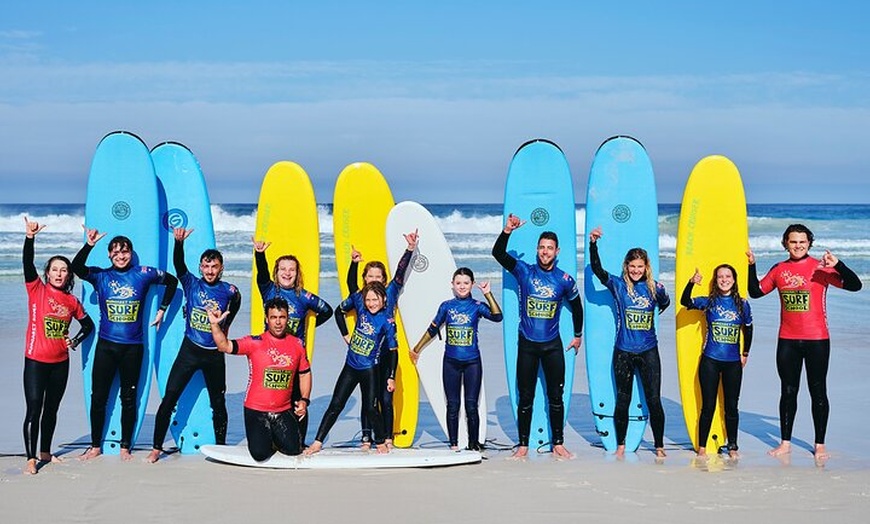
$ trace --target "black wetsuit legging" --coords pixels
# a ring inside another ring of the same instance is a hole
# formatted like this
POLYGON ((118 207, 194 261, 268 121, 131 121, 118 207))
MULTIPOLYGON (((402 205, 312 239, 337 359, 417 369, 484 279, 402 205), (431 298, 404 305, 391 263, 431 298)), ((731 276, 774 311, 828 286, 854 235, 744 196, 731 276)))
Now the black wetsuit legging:
POLYGON ((38 450, 43 453, 50 453, 52 437, 56 427, 57 412, 67 384, 69 369, 69 359, 56 363, 45 363, 30 359, 25 357, 23 377, 26 411, 23 430, 26 451, 28 460, 37 458, 37 442, 41 433, 42 439, 38 450))
POLYGON ((743 372, 743 367, 740 361, 721 361, 702 355, 699 363, 698 376, 702 400, 699 421, 699 447, 706 447, 714 414, 720 381, 720 376, 724 397, 724 406, 725 428, 727 435, 727 450, 738 450, 737 437, 739 422, 738 404, 743 372))
POLYGON ((339 374, 329 406, 324 414, 316 435, 316 440, 322 443, 337 420, 346 403, 358 383, 360 387, 362 400, 362 405, 367 408, 368 420, 372 422, 376 444, 384 443, 386 435, 382 418, 377 409, 376 393, 377 385, 376 377, 377 373, 375 367, 362 370, 355 369, 345 364, 339 374))
POLYGON ((465 411, 468 428, 468 439, 470 447, 478 443, 480 423, 478 409, 478 403, 482 381, 482 363, 480 357, 473 360, 463 361, 444 356, 443 360, 442 377, 447 403, 447 424, 449 441, 451 446, 458 446, 458 430, 462 391, 464 386, 465 411))
POLYGON ((120 374, 121 428, 120 448, 131 450, 132 438, 137 417, 136 400, 136 390, 140 375, 144 349, 142 344, 123 344, 98 339, 94 352, 90 416, 91 428, 91 447, 100 448, 105 423, 106 411, 110 388, 116 373, 120 374))
POLYGON ((816 444, 824 444, 829 413, 829 403, 827 395, 826 382, 830 353, 830 340, 793 340, 780 338, 777 345, 776 358, 777 369, 781 382, 781 394, 779 408, 780 415, 781 437, 782 441, 790 441, 797 408, 797 401, 802 367, 805 363, 807 375, 807 383, 810 394, 816 444))
POLYGON ((220 445, 225 444, 228 419, 225 401, 226 381, 225 355, 215 349, 202 348, 185 337, 182 342, 178 355, 170 371, 164 396, 156 414, 153 445, 154 449, 161 449, 169 426, 172 412, 186 387, 197 370, 202 371, 212 410, 215 442, 220 445))
POLYGON ((660 396, 661 382, 661 367, 660 358, 657 346, 639 353, 629 352, 618 349, 614 349, 613 362, 616 390, 616 403, 614 413, 615 434, 618 445, 624 445, 628 423, 628 413, 632 392, 633 379, 636 371, 641 382, 649 414, 649 419, 654 439, 655 448, 664 448, 663 441, 665 418, 660 396))
POLYGON ((286 455, 299 455, 302 450, 297 421, 293 408, 280 412, 265 412, 251 409, 246 407, 244 411, 245 426, 248 449, 255 461, 263 461, 271 457, 276 450, 286 455))
POLYGON ((529 442, 536 382, 539 367, 542 368, 545 380, 552 437, 551 444, 555 446, 563 444, 564 405, 563 396, 565 369, 565 362, 561 339, 559 337, 549 342, 531 342, 519 334, 517 360, 517 370, 518 408, 517 417, 519 446, 525 447, 529 446, 529 442))
MULTIPOLYGON (((386 438, 393 439, 393 434, 394 409, 393 400, 393 392, 387 391, 387 380, 391 374, 391 364, 389 358, 384 358, 379 360, 376 366, 376 396, 377 408, 383 421, 386 438)), ((369 421, 365 404, 362 404, 360 416, 362 431, 362 440, 370 443, 372 434, 372 425, 369 421)))

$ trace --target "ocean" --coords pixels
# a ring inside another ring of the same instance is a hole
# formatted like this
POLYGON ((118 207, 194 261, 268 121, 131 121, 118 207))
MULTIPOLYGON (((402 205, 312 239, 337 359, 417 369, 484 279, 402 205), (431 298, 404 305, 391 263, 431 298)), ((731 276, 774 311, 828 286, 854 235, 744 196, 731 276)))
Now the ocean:
MULTIPOLYGON (((38 269, 54 253, 72 257, 82 245, 83 204, 0 204, 0 336, 5 340, 0 375, 0 420, 0 453, 20 453, 24 405, 21 384, 26 308, 21 262, 24 216, 49 226, 36 237, 36 262, 38 269)), ((749 204, 750 244, 758 260, 759 275, 786 256, 779 240, 787 224, 803 222, 815 233, 816 241, 811 253, 819 256, 827 249, 847 263, 867 285, 870 281, 870 205, 839 205, 749 204)), ((854 294, 832 289, 828 296, 833 349, 829 385, 833 408, 829 434, 836 450, 861 446, 868 426, 857 414, 870 410, 870 398, 863 387, 870 372, 870 359, 865 351, 870 313, 870 294, 865 290, 854 294)), ((741 431, 749 435, 741 442, 762 449, 776 444, 778 384, 773 358, 779 310, 777 298, 770 296, 752 302, 756 331, 752 363, 747 370, 741 402, 741 431)), ((459 264, 473 268, 478 281, 490 280, 498 298, 501 290, 501 270, 489 252, 503 224, 500 204, 435 204, 426 206, 438 220, 459 264)), ((256 204, 215 204, 212 208, 218 246, 225 258, 224 280, 237 284, 246 298, 250 290, 252 239, 255 221, 256 204)), ((482 322, 481 333, 489 414, 489 435, 501 443, 511 443, 516 434, 505 382, 500 325, 482 322)), ((662 394, 667 415, 666 443, 684 450, 688 439, 681 412, 674 351, 674 307, 661 314, 658 331, 663 371, 662 394)), ((317 330, 310 430, 311 437, 330 398, 335 379, 343 362, 344 348, 335 325, 331 321, 317 330)), ((81 386, 80 358, 73 354, 70 381, 60 415, 55 444, 86 442, 88 431, 81 386)), ((571 447, 595 446, 598 440, 591 419, 583 356, 579 356, 565 441, 571 447)), ((679 215, 679 204, 659 205, 660 279, 676 302, 683 287, 674 282, 675 247, 679 215)), ((320 205, 322 257, 319 294, 335 307, 340 299, 333 247, 331 206, 320 205)), ((248 368, 243 358, 228 357, 229 442, 241 442, 245 436, 240 414, 248 368)), ((442 442, 445 438, 422 393, 417 442, 442 442)), ((358 404, 345 411, 327 444, 352 439, 357 428, 358 404)), ((795 437, 812 440, 811 419, 804 391, 800 403, 795 437)), ((148 448, 159 395, 152 391, 146 421, 136 447, 148 448)), ((577 206, 578 267, 584 267, 582 232, 585 222, 585 207, 577 206)), ((243 300, 243 308, 229 335, 243 336, 248 324, 248 300, 243 300)), ((870 454, 860 453, 855 464, 870 465, 870 454)), ((409 334, 413 344, 420 334, 409 334)), ((305 274, 306 283, 314 276, 305 274)))

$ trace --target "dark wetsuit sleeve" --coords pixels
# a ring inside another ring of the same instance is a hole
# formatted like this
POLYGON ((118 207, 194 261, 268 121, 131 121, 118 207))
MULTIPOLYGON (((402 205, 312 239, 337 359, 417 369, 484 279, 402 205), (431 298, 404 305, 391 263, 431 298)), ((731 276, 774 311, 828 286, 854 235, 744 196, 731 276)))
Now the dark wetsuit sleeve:
POLYGON ((347 326, 345 315, 346 315, 346 311, 341 308, 343 307, 339 306, 335 309, 335 321, 342 336, 344 337, 348 336, 349 332, 347 326))
POLYGON ((583 308, 581 298, 578 296, 571 300, 569 302, 572 312, 573 333, 575 337, 581 337, 583 328, 583 308))
POLYGON ((35 239, 25 237, 25 242, 24 242, 22 258, 25 281, 27 283, 37 280, 39 276, 34 264, 34 247, 35 239))
POLYGON ((507 246, 510 235, 502 231, 493 246, 492 251, 492 255, 503 268, 510 272, 516 267, 517 260, 507 253, 507 246))
POLYGON ((262 289, 264 286, 268 286, 271 282, 267 258, 264 252, 254 251, 254 258, 256 266, 256 280, 258 288, 262 289))
POLYGON ((87 315, 78 320, 80 325, 80 329, 76 335, 72 339, 73 347, 77 347, 80 343, 92 333, 95 328, 95 325, 91 318, 87 315))
POLYGON ((742 352, 743 356, 748 356, 750 349, 752 341, 754 328, 751 324, 743 327, 744 342, 744 346, 742 352))
POLYGON ((316 313, 315 320, 315 326, 320 326, 332 317, 333 313, 332 307, 324 301, 323 302, 325 309, 321 310, 316 313))
POLYGON ((690 309, 694 309, 693 301, 691 295, 694 285, 693 281, 688 281, 682 293, 680 302, 685 308, 690 309))
POLYGON ((72 266, 71 268, 74 274, 80 278, 86 279, 89 273, 89 270, 86 264, 87 259, 94 246, 90 246, 89 244, 85 243, 77 253, 72 261, 72 266))
POLYGON ((224 332, 228 332, 230 326, 237 314, 240 309, 241 303, 241 294, 237 289, 231 298, 228 305, 228 309, 229 313, 226 319, 221 323, 221 327, 224 332))
POLYGON ((404 286, 404 281, 406 274, 410 261, 413 252, 406 249, 403 254, 398 263, 394 274, 393 281, 400 287, 404 286))
POLYGON ((748 293, 751 298, 759 298, 765 295, 764 294, 761 289, 757 274, 756 264, 749 264, 748 269, 747 287, 748 293))
POLYGON ((656 282, 655 284, 656 294, 656 302, 658 307, 659 315, 663 312, 669 307, 671 302, 666 290, 660 283, 656 282))
POLYGON ((609 274, 602 266, 597 246, 597 242, 590 242, 589 246, 590 264, 592 271, 602 284, 605 285, 609 279, 609 274))
POLYGON ((176 274, 179 278, 188 273, 188 269, 185 262, 184 253, 183 242, 176 239, 174 243, 173 258, 173 262, 176 274))
POLYGON ((398 351, 395 349, 391 349, 388 353, 390 374, 388 378, 395 380, 396 376, 396 373, 398 365, 398 351))
POLYGON ((348 267, 348 271, 346 277, 346 281, 348 289, 348 297, 359 290, 358 279, 358 262, 352 261, 348 267))
POLYGON ((839 259, 834 268, 840 276, 843 282, 843 289, 849 291, 859 291, 862 287, 862 283, 859 277, 839 259))
POLYGON ((167 272, 163 272, 163 277, 159 283, 165 286, 163 297, 160 305, 160 309, 166 310, 171 303, 175 295, 178 283, 178 278, 167 272))

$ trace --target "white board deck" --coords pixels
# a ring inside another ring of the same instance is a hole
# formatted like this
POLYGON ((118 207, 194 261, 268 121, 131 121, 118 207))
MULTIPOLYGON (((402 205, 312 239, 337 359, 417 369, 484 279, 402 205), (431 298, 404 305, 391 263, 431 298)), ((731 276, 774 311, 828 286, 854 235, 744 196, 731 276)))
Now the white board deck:
POLYGON ((436 467, 478 463, 483 459, 480 452, 467 450, 457 451, 438 449, 431 450, 410 448, 403 449, 395 448, 388 454, 379 454, 374 451, 365 451, 358 449, 348 449, 326 448, 312 456, 289 456, 277 453, 266 461, 258 462, 252 458, 245 445, 231 446, 207 445, 199 448, 203 455, 214 461, 241 466, 276 469, 360 469, 385 468, 436 467))

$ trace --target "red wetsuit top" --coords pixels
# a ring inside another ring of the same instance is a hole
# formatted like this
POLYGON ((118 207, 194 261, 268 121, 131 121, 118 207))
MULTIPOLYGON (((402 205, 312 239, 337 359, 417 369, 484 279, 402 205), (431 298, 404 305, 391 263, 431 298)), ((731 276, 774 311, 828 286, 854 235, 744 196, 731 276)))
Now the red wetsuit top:
POLYGON ((275 338, 267 331, 260 335, 248 336, 235 341, 233 353, 247 356, 249 365, 249 380, 244 407, 263 412, 282 412, 293 407, 291 400, 294 373, 302 374, 311 372, 305 349, 298 338, 288 335, 282 338, 275 338))
POLYGON ((85 315, 82 305, 74 295, 59 290, 38 279, 25 283, 28 296, 28 325, 26 337, 25 356, 30 359, 44 363, 58 363, 69 359, 69 355, 65 338, 68 334, 69 326, 72 318, 82 319, 85 315))
POLYGON ((826 309, 826 294, 828 285, 843 288, 843 279, 835 269, 830 267, 821 267, 819 259, 807 256, 799 260, 788 260, 775 264, 763 279, 759 281, 761 291, 766 294, 777 288, 779 292, 781 307, 781 319, 779 338, 798 340, 824 340, 829 338, 826 309))

